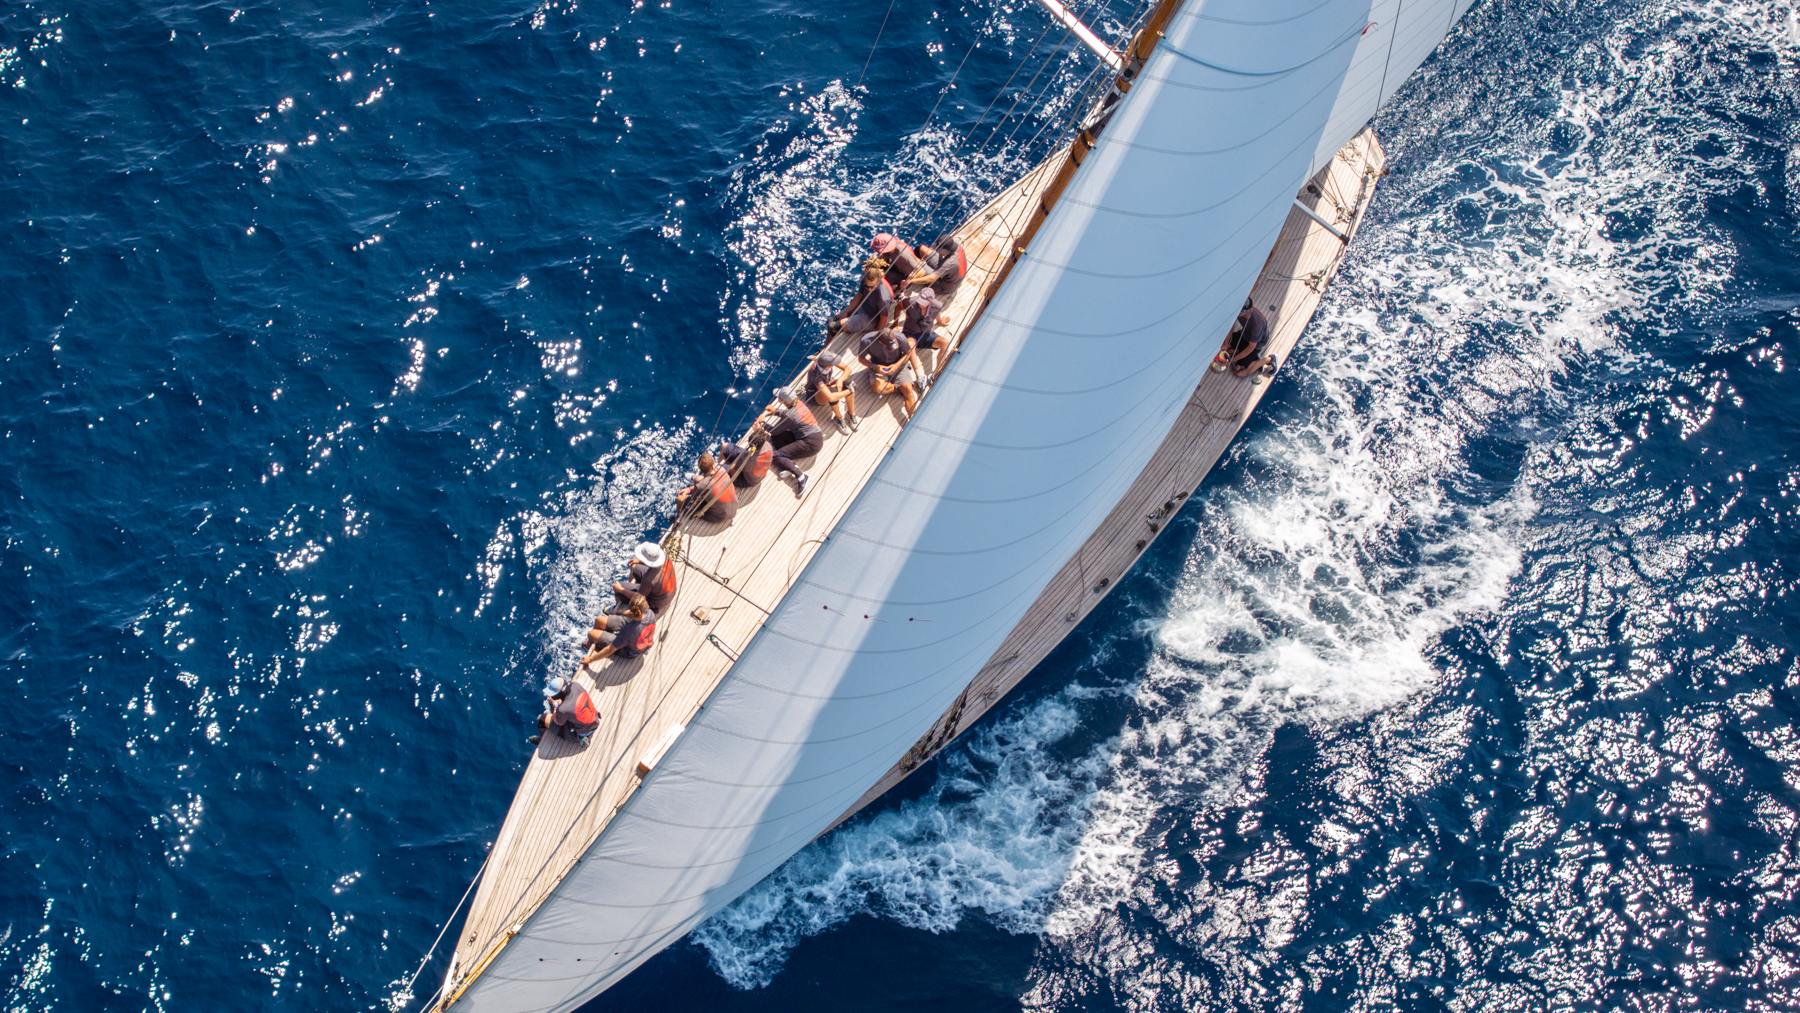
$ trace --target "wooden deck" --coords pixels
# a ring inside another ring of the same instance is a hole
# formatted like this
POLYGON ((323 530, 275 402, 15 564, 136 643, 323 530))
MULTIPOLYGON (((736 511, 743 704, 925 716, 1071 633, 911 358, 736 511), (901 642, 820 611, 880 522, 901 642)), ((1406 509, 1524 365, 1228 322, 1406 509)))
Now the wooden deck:
MULTIPOLYGON (((594 841, 639 783, 639 761, 666 748, 701 706, 833 529, 900 434, 899 395, 877 399, 860 369, 855 380, 862 423, 855 435, 839 435, 827 422, 824 448, 807 469, 812 478, 805 499, 796 499, 789 483, 772 474, 757 489, 742 496, 737 517, 728 529, 691 523, 678 540, 678 595, 659 623, 659 646, 640 659, 603 663, 576 677, 595 694, 603 724, 586 749, 549 735, 531 759, 492 851, 452 957, 449 995, 486 966, 594 841)), ((1113 586, 1211 467, 1269 386, 1215 372, 1203 380, 1150 465, 1103 524, 1051 584, 954 706, 841 820, 868 804, 974 721, 1036 665, 1113 586)), ((1252 296, 1270 317, 1272 346, 1284 362, 1342 256, 1344 243, 1297 211, 1290 216, 1252 296)), ((1066 153, 1043 163, 957 230, 970 258, 970 273, 950 307, 952 340, 960 341, 1066 153)), ((1372 134, 1365 129, 1314 179, 1321 192, 1301 198, 1348 231, 1359 221, 1385 159, 1372 134)))

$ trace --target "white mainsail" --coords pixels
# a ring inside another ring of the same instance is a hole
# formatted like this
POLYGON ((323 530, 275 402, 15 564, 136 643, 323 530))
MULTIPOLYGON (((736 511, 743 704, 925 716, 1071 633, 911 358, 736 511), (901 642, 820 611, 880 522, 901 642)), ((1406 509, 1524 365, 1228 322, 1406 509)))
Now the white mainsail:
POLYGON ((776 869, 850 807, 939 717, 1141 471, 1195 387, 1276 237, 1297 189, 1358 130, 1440 42, 1471 0, 1188 0, 1014 271, 869 484, 690 726, 590 849, 459 999, 458 1009, 505 1011, 570 1009, 604 989, 776 869))

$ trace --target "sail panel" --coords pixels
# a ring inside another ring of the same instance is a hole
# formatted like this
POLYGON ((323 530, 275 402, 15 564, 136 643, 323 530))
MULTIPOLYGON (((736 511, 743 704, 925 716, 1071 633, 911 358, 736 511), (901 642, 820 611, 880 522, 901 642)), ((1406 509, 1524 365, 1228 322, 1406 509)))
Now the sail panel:
POLYGON ((874 477, 688 729, 578 864, 464 996, 460 1008, 503 1011, 571 1008, 606 987, 774 870, 843 812, 931 727, 1136 478, 1191 394, 1274 242, 1296 191, 1433 49, 1459 13, 1456 0, 1190 0, 1019 264, 874 477))

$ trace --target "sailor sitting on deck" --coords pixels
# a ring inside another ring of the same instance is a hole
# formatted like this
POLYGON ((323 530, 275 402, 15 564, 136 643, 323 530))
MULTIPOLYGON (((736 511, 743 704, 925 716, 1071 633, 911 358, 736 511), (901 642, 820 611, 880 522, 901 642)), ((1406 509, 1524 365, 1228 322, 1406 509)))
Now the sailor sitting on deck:
POLYGON ((753 426, 748 438, 748 448, 733 442, 720 444, 717 457, 721 463, 733 476, 733 484, 742 490, 758 486, 769 470, 774 451, 768 445, 768 433, 759 426, 753 426))
POLYGON ((910 340, 892 328, 884 328, 866 339, 858 356, 859 361, 872 372, 872 387, 877 394, 885 396, 898 390, 902 396, 905 408, 905 419, 910 420, 918 405, 918 392, 915 388, 923 378, 924 372, 910 340))
POLYGON ((927 270, 926 266, 911 246, 893 234, 884 232, 876 235, 871 242, 871 251, 887 264, 885 277, 895 293, 901 293, 913 276, 927 270))
POLYGON ((723 468, 718 468, 712 454, 703 452, 698 459, 699 473, 688 487, 677 493, 677 503, 687 516, 697 516, 704 521, 721 523, 730 521, 735 515, 737 507, 737 495, 731 478, 723 468))
POLYGON ((949 305, 968 271, 967 254, 953 234, 944 234, 931 246, 918 246, 916 252, 927 266, 907 279, 907 284, 929 286, 937 293, 944 305, 949 305))
POLYGON ((872 258, 863 266, 861 286, 844 311, 827 322, 827 336, 834 336, 841 331, 855 337, 890 324, 895 301, 895 289, 885 278, 886 264, 878 258, 872 258))
POLYGON ((582 667, 615 656, 626 659, 638 657, 654 647, 656 615, 649 607, 647 599, 641 594, 633 593, 627 596, 626 603, 595 619, 594 625, 587 634, 588 649, 581 662, 582 667))
POLYGON ((842 362, 839 353, 825 350, 818 353, 804 380, 805 391, 816 405, 830 408, 839 431, 846 432, 855 430, 860 425, 856 414, 854 393, 850 386, 851 369, 848 364, 842 362))
POLYGON ((1253 383, 1261 383, 1265 375, 1273 374, 1275 358, 1267 352, 1269 328, 1266 316, 1247 300, 1235 321, 1224 346, 1215 361, 1215 367, 1231 366, 1235 376, 1244 377, 1256 374, 1253 383))
MULTIPOLYGON (((949 342, 948 338, 937 331, 938 326, 950 324, 950 319, 943 311, 943 302, 935 291, 927 287, 911 291, 901 300, 902 322, 902 334, 912 341, 922 363, 924 353, 947 349, 949 342)), ((930 375, 928 370, 921 378, 930 375)), ((938 365, 934 356, 934 368, 938 365)))
POLYGON ((775 470, 794 479, 796 498, 804 496, 808 477, 800 471, 797 461, 815 456, 823 447, 823 433, 810 409, 800 402, 797 392, 786 387, 775 390, 776 400, 766 408, 764 418, 758 424, 768 424, 769 440, 774 452, 771 463, 775 470))
POLYGON ((653 612, 660 614, 665 611, 676 591, 676 568, 668 560, 665 552, 659 544, 647 541, 638 545, 629 563, 625 579, 612 584, 617 606, 628 606, 631 594, 642 594, 653 612))
POLYGON ((545 706, 538 719, 539 733, 527 739, 533 745, 539 745, 543 731, 553 729, 561 737, 575 739, 584 746, 599 724, 599 714, 590 694, 578 682, 559 676, 552 679, 544 690, 545 706))

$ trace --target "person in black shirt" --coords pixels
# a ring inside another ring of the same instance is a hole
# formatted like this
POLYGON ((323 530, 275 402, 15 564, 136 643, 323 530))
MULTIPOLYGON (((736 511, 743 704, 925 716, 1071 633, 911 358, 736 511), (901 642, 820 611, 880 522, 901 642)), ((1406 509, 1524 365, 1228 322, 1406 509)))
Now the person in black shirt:
POLYGON ((544 732, 553 729, 559 737, 572 738, 585 747, 600 722, 600 716, 596 705, 586 688, 568 678, 559 676, 552 679, 544 690, 545 704, 537 723, 539 731, 527 740, 533 745, 538 745, 544 732))
POLYGON ((883 328, 865 341, 859 360, 872 374, 872 386, 876 393, 884 396, 897 390, 901 393, 905 408, 905 418, 909 420, 917 408, 918 396, 915 385, 923 372, 911 341, 895 330, 883 328))
POLYGON ((775 470, 794 479, 796 498, 804 495, 808 479, 798 466, 798 460, 816 456, 823 447, 823 433, 809 408, 800 401, 796 391, 784 387, 776 390, 776 400, 766 408, 762 423, 768 425, 769 441, 774 451, 771 464, 775 470))
POLYGON ((1231 367, 1234 375, 1243 377, 1261 373, 1273 363, 1273 357, 1266 352, 1270 331, 1266 316, 1247 300, 1245 306, 1238 315, 1222 352, 1223 364, 1231 367))
POLYGON ((647 541, 638 545, 629 563, 625 579, 613 583, 616 605, 626 606, 632 594, 643 594, 653 612, 664 612, 674 596, 676 585, 675 567, 659 544, 647 541))
POLYGON ((886 278, 896 293, 901 292, 915 274, 925 270, 925 266, 919 257, 905 241, 890 233, 878 233, 871 242, 872 253, 887 263, 886 278))
POLYGON ((677 493, 677 505, 688 516, 697 516, 706 522, 723 523, 732 520, 737 509, 736 489, 727 472, 717 466, 712 454, 703 451, 698 460, 699 470, 690 485, 677 493))
POLYGON ((840 431, 854 431, 859 423, 856 413, 854 393, 849 384, 851 373, 849 365, 842 362, 838 353, 826 350, 818 353, 804 380, 804 389, 816 405, 832 409, 834 422, 840 431))
POLYGON ((830 320, 827 327, 828 336, 843 332, 855 337, 890 325, 895 303, 895 290, 885 277, 886 266, 879 258, 872 258, 864 265, 861 286, 845 310, 830 320))
MULTIPOLYGON (((950 322, 944 311, 941 299, 933 289, 927 287, 911 291, 901 300, 902 318, 901 333, 913 342, 915 353, 919 354, 922 366, 924 353, 948 348, 948 338, 938 332, 937 328, 950 322)), ((922 381, 930 374, 927 370, 919 377, 922 381)))
POLYGON ((931 246, 918 246, 916 253, 926 266, 907 279, 909 285, 928 285, 938 294, 944 305, 948 306, 966 275, 968 267, 966 253, 953 234, 944 234, 931 246))
POLYGON ((760 425, 755 425, 749 435, 747 448, 736 443, 722 443, 718 449, 718 458, 723 467, 734 476, 733 481, 737 488, 746 489, 757 486, 766 475, 772 462, 773 451, 768 445, 768 434, 760 425))
POLYGON ((580 662, 583 667, 616 655, 622 658, 635 658, 650 650, 654 644, 656 616, 643 595, 633 594, 622 608, 616 608, 597 618, 587 636, 588 651, 580 662))

